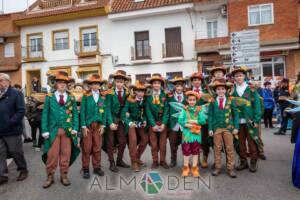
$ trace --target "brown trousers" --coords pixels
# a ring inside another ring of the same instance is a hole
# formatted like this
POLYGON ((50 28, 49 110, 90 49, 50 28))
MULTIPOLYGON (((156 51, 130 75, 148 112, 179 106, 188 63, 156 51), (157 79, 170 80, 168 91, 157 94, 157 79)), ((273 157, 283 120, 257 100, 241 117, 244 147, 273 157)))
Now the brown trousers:
POLYGON ((118 151, 117 160, 122 160, 125 148, 126 148, 127 140, 124 130, 124 126, 122 122, 120 121, 118 124, 118 130, 114 131, 113 131, 109 129, 108 134, 108 146, 107 148, 109 161, 114 161, 114 157, 113 152, 114 154, 114 149, 115 143, 114 145, 115 137, 117 137, 118 143, 118 151))
POLYGON ((238 135, 239 137, 239 154, 240 158, 246 160, 247 158, 247 149, 246 140, 248 144, 248 147, 250 153, 250 156, 251 160, 257 160, 258 158, 258 152, 257 147, 255 142, 251 137, 248 131, 247 126, 246 124, 240 124, 240 127, 238 135))
POLYGON ((181 142, 179 142, 182 135, 182 132, 180 131, 171 131, 169 134, 169 139, 171 154, 171 161, 176 161, 177 159, 177 155, 178 147, 180 143, 181 142))
POLYGON ((151 150, 153 162, 158 162, 158 149, 160 152, 160 160, 161 162, 165 162, 166 154, 167 133, 167 127, 165 127, 164 131, 160 132, 154 132, 152 128, 152 127, 149 128, 150 140, 151 150))
POLYGON ((101 154, 102 136, 99 132, 100 124, 96 122, 93 122, 89 128, 88 126, 89 133, 87 134, 88 135, 83 137, 82 148, 82 165, 83 169, 89 169, 90 157, 91 154, 92 156, 92 160, 93 168, 96 169, 100 168, 101 166, 101 154))
POLYGON ((58 131, 57 135, 49 150, 47 154, 47 158, 46 167, 47 174, 54 174, 57 167, 59 160, 60 170, 61 174, 65 174, 68 172, 70 160, 71 152, 71 138, 67 137, 66 133, 63 128, 59 128, 58 131))
POLYGON ((145 129, 143 128, 129 128, 128 136, 129 138, 129 151, 132 163, 134 162, 138 162, 140 160, 141 156, 145 150, 147 146, 149 139, 148 135, 145 133, 145 129), (140 138, 140 142, 137 148, 137 134, 138 134, 140 138))
POLYGON ((229 170, 233 170, 235 161, 234 158, 234 157, 233 136, 231 132, 224 128, 220 128, 215 131, 213 139, 214 139, 214 155, 215 165, 216 169, 221 169, 222 163, 222 157, 221 153, 222 149, 222 145, 224 142, 226 153, 227 169, 229 170))

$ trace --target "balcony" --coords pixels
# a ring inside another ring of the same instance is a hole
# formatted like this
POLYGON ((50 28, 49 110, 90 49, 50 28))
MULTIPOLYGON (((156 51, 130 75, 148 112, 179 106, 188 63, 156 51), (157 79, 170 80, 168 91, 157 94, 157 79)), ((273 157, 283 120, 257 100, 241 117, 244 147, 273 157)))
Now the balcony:
POLYGON ((74 0, 48 0, 46 1, 42 1, 39 3, 39 7, 41 7, 43 9, 48 9, 57 7, 68 6, 72 6, 74 0))
POLYGON ((195 44, 196 46, 196 51, 199 53, 211 53, 218 52, 223 49, 230 48, 230 38, 228 37, 216 37, 218 38, 200 39, 196 40, 195 44))
POLYGON ((99 40, 89 39, 91 40, 75 40, 74 47, 75 54, 79 57, 89 57, 93 56, 100 55, 99 40))
POLYGON ((151 51, 151 46, 148 45, 146 46, 139 48, 141 47, 134 48, 136 47, 131 47, 131 62, 134 64, 138 64, 151 63, 152 58, 151 51))
POLYGON ((169 61, 174 61, 183 60, 183 46, 182 42, 170 42, 162 44, 162 51, 163 56, 162 56, 164 61, 168 62, 169 61))
POLYGON ((18 56, 15 57, 7 58, 1 57, 0 60, 0 72, 13 71, 17 70, 19 68, 20 64, 18 57, 19 58, 18 56))
POLYGON ((38 45, 40 46, 28 46, 22 47, 22 59, 26 62, 38 62, 45 61, 44 53, 44 49, 42 45, 38 45))

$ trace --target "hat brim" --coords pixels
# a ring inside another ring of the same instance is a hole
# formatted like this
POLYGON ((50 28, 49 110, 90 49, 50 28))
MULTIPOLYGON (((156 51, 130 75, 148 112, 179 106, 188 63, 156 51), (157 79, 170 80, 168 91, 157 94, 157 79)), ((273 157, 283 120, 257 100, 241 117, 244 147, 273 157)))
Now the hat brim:
POLYGON ((169 81, 169 83, 174 84, 174 85, 178 83, 183 83, 184 84, 189 80, 186 79, 174 80, 173 79, 169 81))
POLYGON ((55 78, 55 81, 64 81, 68 83, 70 82, 70 80, 62 77, 58 78, 55 78))
POLYGON ((210 74, 212 75, 217 71, 222 71, 225 75, 227 71, 227 68, 221 67, 215 67, 217 68, 213 68, 210 70, 210 74))
POLYGON ((221 86, 227 88, 225 89, 230 89, 233 85, 230 83, 218 83, 220 84, 216 84, 212 85, 212 87, 215 91, 216 88, 221 86))
POLYGON ((203 77, 201 76, 191 76, 190 79, 191 82, 192 80, 197 78, 201 80, 203 80, 203 77))
POLYGON ((118 74, 116 75, 112 75, 112 78, 115 79, 119 79, 130 80, 130 78, 125 75, 118 74))
POLYGON ((165 80, 157 78, 152 78, 148 81, 152 84, 154 81, 160 81, 161 83, 165 83, 165 80))
POLYGON ((240 72, 246 75, 248 71, 244 69, 236 69, 232 71, 231 74, 233 75, 240 72))

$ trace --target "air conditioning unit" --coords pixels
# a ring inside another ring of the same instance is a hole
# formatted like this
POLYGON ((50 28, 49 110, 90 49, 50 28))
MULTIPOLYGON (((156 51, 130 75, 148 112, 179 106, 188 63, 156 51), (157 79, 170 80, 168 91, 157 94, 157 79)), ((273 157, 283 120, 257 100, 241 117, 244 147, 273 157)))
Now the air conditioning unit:
POLYGON ((5 38, 4 37, 0 37, 0 44, 4 44, 5 40, 5 38))
POLYGON ((227 16, 227 6, 225 5, 224 4, 221 8, 221 14, 224 18, 225 17, 227 16))

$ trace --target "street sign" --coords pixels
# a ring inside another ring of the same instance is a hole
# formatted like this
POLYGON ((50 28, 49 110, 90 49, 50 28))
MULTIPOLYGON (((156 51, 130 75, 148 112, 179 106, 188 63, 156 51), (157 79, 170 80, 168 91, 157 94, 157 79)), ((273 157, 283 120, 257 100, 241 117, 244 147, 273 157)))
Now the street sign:
POLYGON ((257 67, 257 63, 258 65, 260 61, 260 51, 259 34, 259 30, 243 30, 245 31, 235 32, 231 33, 231 54, 232 62, 233 66, 237 66, 246 65, 250 66, 257 67))

